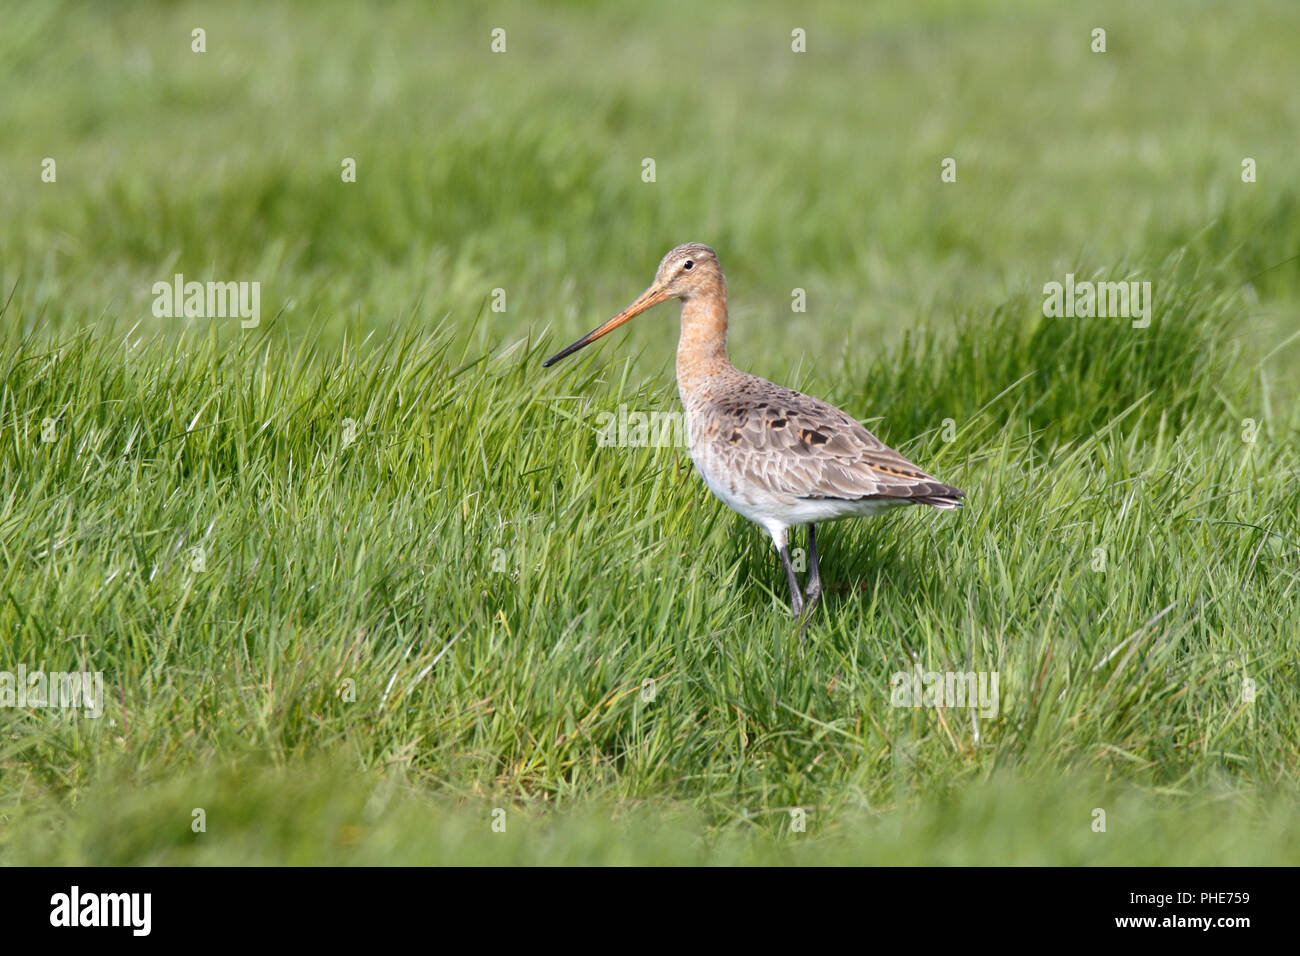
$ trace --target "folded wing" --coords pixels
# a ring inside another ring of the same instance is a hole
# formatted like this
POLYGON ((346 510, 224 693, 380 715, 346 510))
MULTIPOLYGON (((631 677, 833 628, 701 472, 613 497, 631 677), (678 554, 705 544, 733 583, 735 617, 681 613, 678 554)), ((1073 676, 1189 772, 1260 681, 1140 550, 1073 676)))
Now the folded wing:
POLYGON ((749 375, 745 390, 716 403, 706 418, 706 441, 711 453, 728 459, 729 471, 746 484, 755 484, 773 493, 808 499, 862 500, 867 499, 893 499, 948 508, 960 507, 965 492, 936 480, 875 437, 850 416, 830 404, 749 375))

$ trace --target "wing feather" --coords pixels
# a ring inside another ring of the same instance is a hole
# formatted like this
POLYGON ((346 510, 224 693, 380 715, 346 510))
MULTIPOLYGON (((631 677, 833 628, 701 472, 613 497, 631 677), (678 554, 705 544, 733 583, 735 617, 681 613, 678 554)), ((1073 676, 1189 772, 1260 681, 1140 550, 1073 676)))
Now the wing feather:
POLYGON ((828 403, 747 374, 740 388, 728 389, 725 398, 712 402, 698 419, 709 423, 698 437, 706 453, 725 459, 730 472, 771 492, 806 499, 862 500, 872 498, 908 500, 949 508, 960 506, 964 492, 933 477, 879 440, 852 417, 828 403))

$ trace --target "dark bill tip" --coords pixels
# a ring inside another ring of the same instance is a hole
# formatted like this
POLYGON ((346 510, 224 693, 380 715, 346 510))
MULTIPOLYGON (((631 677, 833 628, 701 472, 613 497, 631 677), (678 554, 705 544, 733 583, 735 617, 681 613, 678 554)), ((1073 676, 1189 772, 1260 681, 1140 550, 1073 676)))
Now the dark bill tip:
POLYGON ((583 338, 573 343, 561 351, 547 359, 542 363, 544 368, 548 368, 569 355, 577 351, 587 344, 589 340, 586 335, 583 338))

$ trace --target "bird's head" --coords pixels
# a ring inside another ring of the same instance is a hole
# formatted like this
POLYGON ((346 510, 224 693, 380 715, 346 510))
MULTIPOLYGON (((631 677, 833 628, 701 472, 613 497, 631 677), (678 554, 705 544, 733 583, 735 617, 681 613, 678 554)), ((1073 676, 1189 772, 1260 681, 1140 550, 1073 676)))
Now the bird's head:
POLYGON ((591 343, 637 315, 669 299, 677 298, 685 300, 701 294, 725 293, 725 281, 714 249, 699 243, 688 243, 672 249, 662 260, 652 283, 638 298, 618 314, 543 363, 546 368, 591 343))

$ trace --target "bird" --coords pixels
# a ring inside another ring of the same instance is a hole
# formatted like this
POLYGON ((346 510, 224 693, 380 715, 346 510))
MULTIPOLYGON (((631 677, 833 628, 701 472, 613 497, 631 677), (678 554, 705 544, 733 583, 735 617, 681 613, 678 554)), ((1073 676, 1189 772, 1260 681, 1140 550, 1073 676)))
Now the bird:
POLYGON ((872 515, 903 505, 926 505, 942 510, 960 509, 966 492, 936 479, 879 440, 850 415, 831 404, 734 368, 727 354, 727 284, 716 253, 708 245, 687 242, 665 254, 649 287, 626 308, 542 363, 548 368, 653 307, 674 298, 681 300, 680 334, 676 358, 676 378, 685 420, 690 457, 709 490, 727 506, 768 532, 784 566, 794 617, 801 621, 800 636, 822 595, 815 527, 821 522, 872 515), (807 587, 802 592, 789 552, 789 529, 806 524, 810 564, 807 587))

